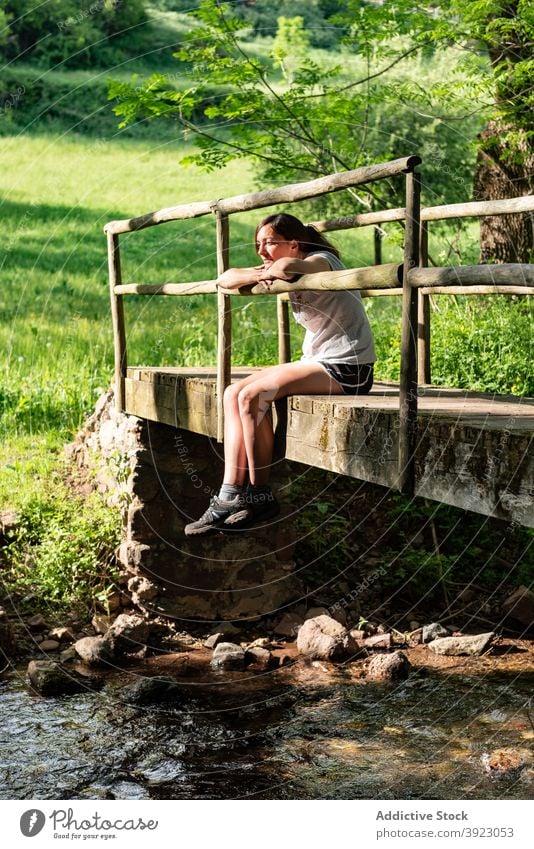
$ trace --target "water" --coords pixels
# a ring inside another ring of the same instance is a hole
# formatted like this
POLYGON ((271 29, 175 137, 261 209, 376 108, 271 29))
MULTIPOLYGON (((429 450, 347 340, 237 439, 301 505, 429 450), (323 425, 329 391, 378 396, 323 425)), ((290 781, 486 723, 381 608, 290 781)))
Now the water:
POLYGON ((125 690, 142 670, 113 674, 100 691, 59 698, 42 698, 29 691, 23 670, 0 683, 0 799, 231 799, 254 798, 277 799, 527 799, 534 797, 533 725, 531 707, 533 673, 476 676, 415 674, 398 686, 382 686, 355 680, 345 671, 330 672, 316 665, 245 678, 241 673, 208 676, 188 682, 173 703, 137 706, 125 701, 125 690), (498 769, 504 757, 508 769, 498 769))

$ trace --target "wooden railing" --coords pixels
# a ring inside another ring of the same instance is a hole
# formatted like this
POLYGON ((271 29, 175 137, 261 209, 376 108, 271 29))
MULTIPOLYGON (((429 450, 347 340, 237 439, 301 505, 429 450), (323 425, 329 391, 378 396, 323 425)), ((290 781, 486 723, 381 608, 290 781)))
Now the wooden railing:
POLYGON ((427 383, 424 364, 429 361, 429 321, 428 296, 433 293, 534 293, 534 265, 427 268, 427 222, 444 218, 503 214, 534 210, 534 198, 466 204, 420 209, 420 179, 416 169, 422 160, 416 155, 274 189, 229 198, 170 207, 135 218, 109 222, 106 227, 115 357, 115 396, 117 408, 124 411, 127 353, 123 298, 129 294, 186 296, 197 294, 216 294, 218 301, 218 351, 217 374, 218 439, 223 440, 223 393, 231 379, 231 296, 269 294, 278 296, 279 360, 284 363, 290 361, 290 342, 287 292, 299 290, 358 290, 363 296, 402 295, 398 456, 398 489, 412 494, 414 486, 414 453, 416 433, 418 379, 427 383), (230 244, 229 215, 284 203, 292 203, 405 173, 406 206, 399 209, 368 213, 313 223, 323 232, 380 224, 392 221, 404 221, 404 260, 402 264, 394 263, 302 276, 295 284, 277 280, 269 289, 263 284, 229 292, 219 288, 214 280, 185 283, 122 283, 119 235, 168 222, 208 215, 216 216, 217 275, 228 269, 230 244), (522 283, 516 283, 520 274, 522 283))
MULTIPOLYGON (((429 223, 433 221, 507 215, 534 212, 534 195, 515 198, 462 203, 420 208, 421 231, 420 236, 420 267, 427 271, 413 270, 410 274, 410 285, 418 288, 418 384, 431 383, 430 349, 430 296, 442 294, 455 295, 483 295, 490 294, 513 295, 533 295, 532 265, 512 264, 500 265, 452 266, 428 268, 429 262, 428 247, 429 223)), ((328 232, 369 226, 373 226, 376 236, 380 225, 393 222, 403 222, 405 215, 404 209, 392 209, 314 222, 314 226, 322 232, 328 232)), ((380 240, 375 241, 375 262, 381 262, 380 240)), ((392 289, 380 295, 399 295, 401 290, 392 289)), ((362 292, 362 296, 376 294, 373 292, 362 292)))

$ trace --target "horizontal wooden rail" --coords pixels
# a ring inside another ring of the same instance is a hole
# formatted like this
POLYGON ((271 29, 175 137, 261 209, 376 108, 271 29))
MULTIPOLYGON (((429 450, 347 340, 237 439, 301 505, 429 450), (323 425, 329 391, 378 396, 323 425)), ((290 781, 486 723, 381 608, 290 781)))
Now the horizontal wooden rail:
POLYGON ((260 282, 250 289, 251 294, 281 294, 286 292, 305 291, 339 291, 363 289, 372 286, 377 289, 397 288, 402 281, 403 266, 395 263, 384 265, 325 272, 318 272, 301 276, 298 280, 291 282, 280 280, 273 281, 268 287, 266 283, 260 282))
MULTIPOLYGON (((500 285, 501 286, 478 285, 454 286, 449 285, 447 286, 421 287, 417 290, 423 295, 437 295, 442 294, 460 296, 493 295, 505 295, 509 296, 516 295, 527 296, 534 295, 534 286, 500 285)), ((364 292, 360 293, 364 298, 364 292)))
POLYGON ((409 286, 416 288, 440 286, 484 285, 491 286, 497 285, 505 287, 509 285, 520 286, 523 281, 525 286, 534 285, 534 265, 528 264, 511 264, 491 265, 433 267, 418 267, 409 271, 409 286))
POLYGON ((421 209, 421 221, 431 221, 469 217, 479 217, 514 214, 524 212, 534 211, 534 196, 526 196, 517 198, 462 203, 430 207, 421 209))
POLYGON ((196 283, 126 284, 115 286, 113 291, 117 295, 133 294, 142 295, 157 295, 188 296, 196 294, 216 294, 220 292, 236 296, 263 294, 279 294, 294 291, 321 291, 325 290, 338 291, 367 288, 371 285, 379 291, 397 287, 402 280, 403 266, 395 263, 381 265, 304 275, 294 282, 279 280, 275 281, 268 287, 264 283, 238 289, 224 289, 218 286, 215 280, 209 281, 200 281, 196 283))
MULTIPOLYGON (((483 217, 493 215, 506 215, 534 211, 534 196, 526 196, 517 198, 487 201, 462 203, 421 208, 421 222, 470 217, 483 217)), ((405 220, 405 208, 400 208, 359 214, 337 218, 312 222, 315 227, 321 232, 330 232, 405 220)))
POLYGON ((158 295, 189 296, 199 294, 217 294, 218 288, 215 280, 187 283, 140 284, 140 283, 123 284, 114 288, 115 294, 122 295, 126 294, 137 295, 158 295))
POLYGON ((386 162, 330 175, 313 180, 223 199, 200 202, 166 208, 134 218, 108 222, 103 230, 108 233, 117 234, 140 230, 170 221, 188 219, 202 216, 212 213, 227 215, 270 206, 280 203, 288 203, 311 198, 390 177, 412 170, 422 161, 419 156, 410 156, 386 162))

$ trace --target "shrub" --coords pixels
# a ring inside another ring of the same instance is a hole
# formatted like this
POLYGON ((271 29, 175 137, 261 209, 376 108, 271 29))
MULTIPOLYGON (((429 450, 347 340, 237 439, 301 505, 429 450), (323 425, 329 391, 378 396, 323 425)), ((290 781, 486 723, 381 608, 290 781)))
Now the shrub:
POLYGON ((115 571, 115 550, 119 541, 120 517, 118 510, 107 506, 96 492, 85 500, 72 494, 64 484, 58 484, 52 492, 45 489, 41 494, 31 496, 20 509, 20 522, 6 551, 7 566, 6 583, 11 593, 20 596, 31 594, 58 608, 82 604, 90 606, 96 594, 105 594, 113 582, 115 571))

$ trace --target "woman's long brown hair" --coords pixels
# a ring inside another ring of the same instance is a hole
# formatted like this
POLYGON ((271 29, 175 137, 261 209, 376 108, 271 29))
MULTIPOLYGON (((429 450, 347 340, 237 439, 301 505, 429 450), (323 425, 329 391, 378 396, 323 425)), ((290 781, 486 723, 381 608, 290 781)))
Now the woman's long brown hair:
POLYGON ((306 254, 318 249, 326 250, 339 258, 339 250, 332 244, 312 225, 306 225, 294 216, 286 213, 273 214, 268 216, 260 222, 256 229, 255 235, 256 241, 259 230, 266 225, 270 225, 276 233, 288 241, 297 241, 301 250, 306 254))

